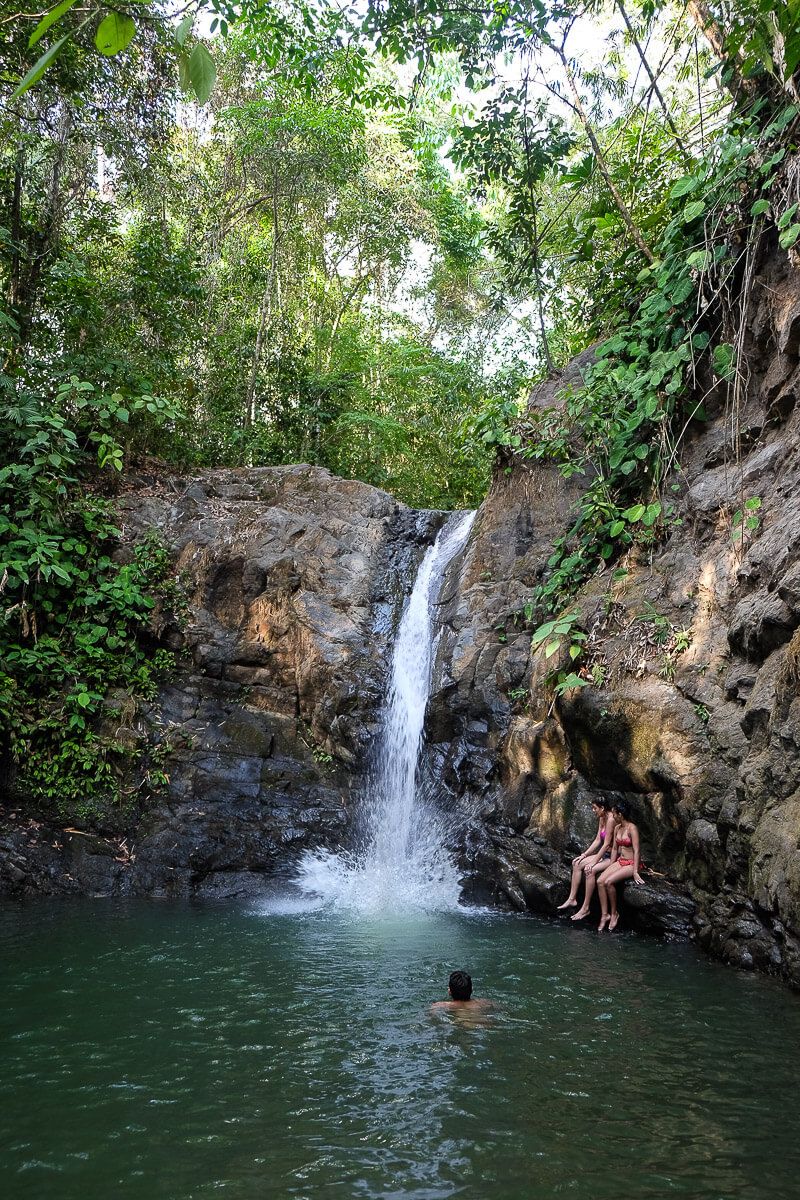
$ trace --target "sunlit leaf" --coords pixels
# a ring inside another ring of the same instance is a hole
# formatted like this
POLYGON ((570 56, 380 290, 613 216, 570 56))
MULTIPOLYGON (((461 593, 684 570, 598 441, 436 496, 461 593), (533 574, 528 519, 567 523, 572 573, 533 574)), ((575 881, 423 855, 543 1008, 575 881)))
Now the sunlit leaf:
POLYGON ((95 36, 95 45, 98 51, 106 56, 113 56, 125 50, 135 34, 136 30, 135 23, 129 16, 112 11, 102 19, 95 36))
POLYGON ((182 19, 175 32, 175 38, 178 45, 183 46, 193 26, 195 18, 195 13, 189 12, 182 19))
POLYGON ((212 92, 216 77, 216 68, 212 57, 205 45, 198 43, 193 49, 189 59, 189 75, 192 87, 199 103, 203 105, 207 102, 212 92))
POLYGON ((67 34, 54 43, 49 49, 44 52, 23 78, 11 96, 11 101, 19 98, 31 88, 41 77, 54 60, 71 35, 67 34))
POLYGON ((47 12, 29 38, 28 46, 31 48, 36 45, 46 31, 78 1, 76 0, 62 0, 62 2, 47 12))

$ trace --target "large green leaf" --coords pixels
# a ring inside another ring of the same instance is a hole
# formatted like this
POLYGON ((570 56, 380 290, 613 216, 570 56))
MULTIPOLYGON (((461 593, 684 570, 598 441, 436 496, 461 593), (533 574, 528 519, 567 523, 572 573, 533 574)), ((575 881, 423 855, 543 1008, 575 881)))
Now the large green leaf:
POLYGON ((800 237, 800 223, 794 223, 779 236, 779 243, 782 249, 787 250, 794 246, 800 237))
POLYGON ((175 34, 175 38, 178 44, 183 47, 190 32, 193 26, 195 18, 195 13, 189 12, 183 18, 177 28, 175 34))
POLYGON ((696 189, 699 185, 701 181, 697 176, 685 176, 677 180, 672 187, 670 193, 670 198, 676 199, 681 197, 696 189))
POLYGON ((71 35, 67 34, 61 38, 44 52, 23 78, 11 96, 12 101, 18 98, 37 82, 52 63, 71 35))
POLYGON ((37 44, 46 31, 78 1, 76 0, 61 0, 63 1, 47 12, 31 35, 28 45, 30 49, 37 44))
POLYGON ((129 16, 112 11, 104 17, 99 26, 95 38, 95 45, 99 52, 107 56, 113 56, 125 50, 132 39, 136 31, 135 23, 129 16))
POLYGON ((189 59, 189 73, 191 84, 198 101, 201 105, 206 103, 210 96, 214 86, 216 75, 216 68, 212 57, 203 43, 198 43, 193 49, 189 59))

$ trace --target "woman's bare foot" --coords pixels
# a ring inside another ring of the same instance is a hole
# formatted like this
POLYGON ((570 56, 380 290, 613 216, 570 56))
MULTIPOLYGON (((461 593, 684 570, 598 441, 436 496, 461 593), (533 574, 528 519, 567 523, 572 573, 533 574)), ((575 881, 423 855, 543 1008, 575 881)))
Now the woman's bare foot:
POLYGON ((558 906, 557 905, 557 910, 563 910, 577 905, 577 899, 568 898, 565 902, 558 906))
POLYGON ((619 918, 619 912, 613 914, 610 918, 609 925, 608 927, 610 931, 614 930, 618 924, 619 918))
POLYGON ((588 915, 589 910, 585 908, 581 908, 578 912, 574 914, 571 918, 572 921, 577 921, 584 918, 588 915))
POLYGON ((598 931, 603 932, 611 919, 609 915, 602 916, 598 927, 598 931))

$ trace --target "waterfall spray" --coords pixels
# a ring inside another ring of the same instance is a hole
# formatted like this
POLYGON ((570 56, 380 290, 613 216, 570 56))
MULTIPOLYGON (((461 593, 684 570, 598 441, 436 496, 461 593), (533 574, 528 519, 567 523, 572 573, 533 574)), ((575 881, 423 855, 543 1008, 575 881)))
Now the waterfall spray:
POLYGON ((371 912, 454 908, 458 903, 458 874, 445 846, 445 836, 440 817, 419 793, 418 770, 437 634, 434 612, 446 566, 465 544, 475 513, 455 515, 447 521, 423 559, 402 616, 394 648, 390 686, 382 724, 382 732, 365 806, 366 836, 363 850, 344 854, 310 853, 302 859, 296 881, 302 890, 338 906, 371 912))

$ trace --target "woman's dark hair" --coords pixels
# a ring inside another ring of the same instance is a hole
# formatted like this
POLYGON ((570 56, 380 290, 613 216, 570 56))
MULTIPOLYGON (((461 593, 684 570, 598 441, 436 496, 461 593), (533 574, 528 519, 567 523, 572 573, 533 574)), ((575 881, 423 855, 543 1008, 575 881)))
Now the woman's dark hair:
POLYGON ((612 802, 606 797, 594 797, 592 803, 606 812, 610 812, 614 806, 612 802))
POLYGON ((449 990, 451 995, 454 1000, 463 1001, 470 999, 472 991, 472 981, 470 975, 464 971, 458 970, 450 974, 449 981, 449 990))
POLYGON ((626 800, 621 799, 613 803, 613 811, 617 812, 626 821, 631 819, 631 806, 626 800))

